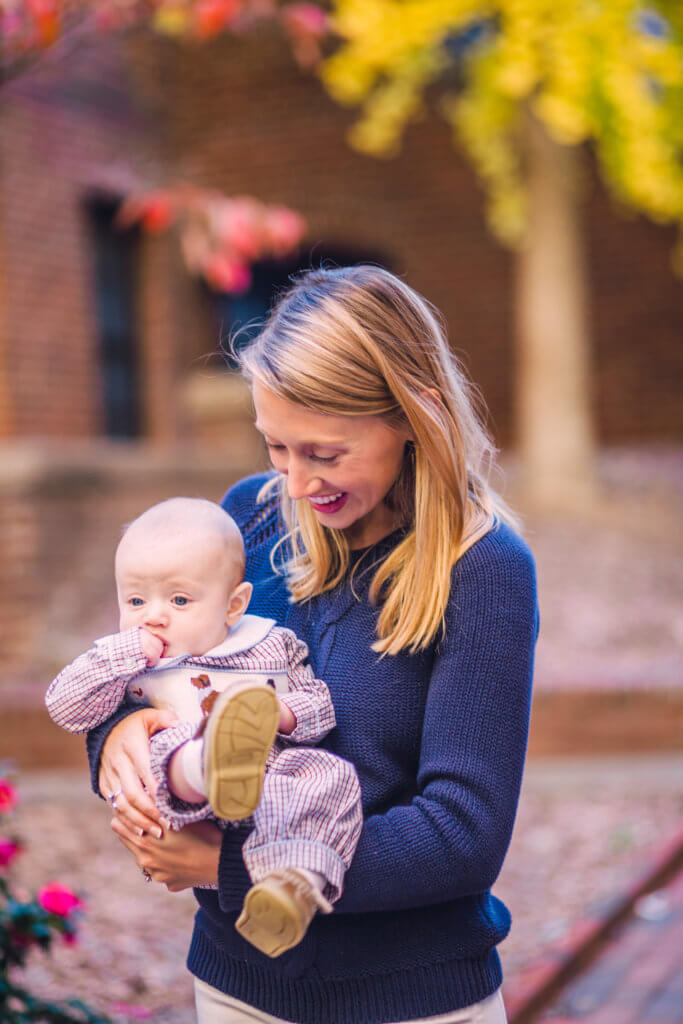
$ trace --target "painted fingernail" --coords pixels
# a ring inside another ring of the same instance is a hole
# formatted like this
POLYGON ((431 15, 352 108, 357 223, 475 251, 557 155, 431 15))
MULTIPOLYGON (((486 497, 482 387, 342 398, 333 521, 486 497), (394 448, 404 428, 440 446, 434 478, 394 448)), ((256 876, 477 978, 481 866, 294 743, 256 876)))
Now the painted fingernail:
POLYGON ((151 831, 154 836, 158 839, 162 838, 163 833, 161 828, 154 826, 151 831))
POLYGON ((138 836, 142 836, 145 834, 143 829, 139 827, 136 827, 136 830, 135 830, 138 835, 138 836))

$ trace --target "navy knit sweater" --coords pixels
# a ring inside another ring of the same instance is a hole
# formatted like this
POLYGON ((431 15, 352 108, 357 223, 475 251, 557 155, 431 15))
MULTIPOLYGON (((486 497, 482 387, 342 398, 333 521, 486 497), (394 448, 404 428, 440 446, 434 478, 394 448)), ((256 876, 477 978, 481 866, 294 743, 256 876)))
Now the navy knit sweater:
MULTIPOLYGON (((364 552, 352 552, 354 562, 362 558, 353 582, 301 605, 290 604, 283 578, 273 575, 269 554, 282 529, 276 500, 257 507, 256 496, 265 476, 244 479, 229 491, 223 503, 243 531, 247 553, 246 577, 255 585, 249 612, 274 618, 308 643, 315 675, 326 680, 336 709, 337 727, 321 744, 355 764, 362 786, 364 823, 359 846, 332 916, 317 915, 301 945, 272 961, 245 942, 233 927, 249 882, 241 857, 244 827, 224 834, 217 891, 195 890, 199 907, 188 960, 189 970, 209 984, 272 1015, 301 1024, 377 1024, 441 1014, 482 1000, 501 984, 501 966, 495 947, 510 930, 508 909, 490 893, 508 847, 518 799, 527 737, 533 657, 538 621, 533 558, 524 542, 503 523, 476 543, 454 566, 444 637, 423 653, 380 658, 369 649, 376 638, 377 611, 366 599, 373 565, 387 554, 402 536, 399 530, 364 552)), ((101 745, 118 715, 88 737, 91 763, 95 772, 101 745)))

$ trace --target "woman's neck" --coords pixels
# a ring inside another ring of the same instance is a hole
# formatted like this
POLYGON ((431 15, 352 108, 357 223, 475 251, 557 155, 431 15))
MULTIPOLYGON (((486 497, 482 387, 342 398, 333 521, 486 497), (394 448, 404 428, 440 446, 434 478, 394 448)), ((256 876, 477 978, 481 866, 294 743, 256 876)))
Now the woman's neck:
POLYGON ((344 532, 350 550, 352 551, 370 547, 391 534, 402 525, 401 518, 396 509, 392 509, 385 505, 381 505, 374 509, 372 513, 347 528, 344 532))

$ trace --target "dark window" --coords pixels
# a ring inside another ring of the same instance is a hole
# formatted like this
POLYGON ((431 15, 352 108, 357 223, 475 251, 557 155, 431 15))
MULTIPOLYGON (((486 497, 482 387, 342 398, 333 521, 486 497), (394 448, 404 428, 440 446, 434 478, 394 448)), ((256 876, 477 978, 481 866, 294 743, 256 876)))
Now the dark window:
MULTIPOLYGON (((222 340, 224 349, 227 353, 229 340, 234 337, 237 350, 247 344, 259 331, 269 311, 279 296, 291 284, 291 277, 299 272, 313 267, 348 266, 363 263, 371 263, 388 267, 387 263, 375 253, 364 253, 339 247, 325 247, 317 246, 313 252, 301 252, 297 255, 284 259, 259 261, 252 265, 252 285, 244 294, 213 293, 218 331, 222 340)), ((234 366, 234 362, 226 355, 227 366, 234 366)))
POLYGON ((122 231, 115 226, 114 219, 118 203, 113 201, 97 199, 88 203, 87 207, 90 230, 93 246, 93 279, 99 358, 103 396, 104 428, 106 435, 113 438, 131 438, 139 436, 141 427, 138 355, 136 342, 135 289, 139 251, 139 231, 135 229, 122 231))

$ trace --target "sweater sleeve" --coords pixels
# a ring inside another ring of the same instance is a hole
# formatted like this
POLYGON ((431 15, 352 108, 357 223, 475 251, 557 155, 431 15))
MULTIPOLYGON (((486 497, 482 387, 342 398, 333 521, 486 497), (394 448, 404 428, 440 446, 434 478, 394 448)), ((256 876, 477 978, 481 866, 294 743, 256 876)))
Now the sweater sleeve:
POLYGON ((61 671, 48 688, 45 699, 48 712, 56 724, 73 733, 85 732, 103 723, 122 703, 129 680, 145 671, 147 663, 140 640, 140 633, 137 626, 123 632, 101 638, 95 642, 94 646, 61 671))
POLYGON ((444 636, 434 661, 425 707, 416 793, 411 802, 371 816, 365 821, 357 851, 345 881, 344 894, 335 909, 339 912, 387 911, 425 906, 488 891, 499 873, 510 839, 518 800, 527 739, 537 614, 534 564, 530 553, 521 540, 514 548, 495 542, 473 547, 454 568, 444 636))

